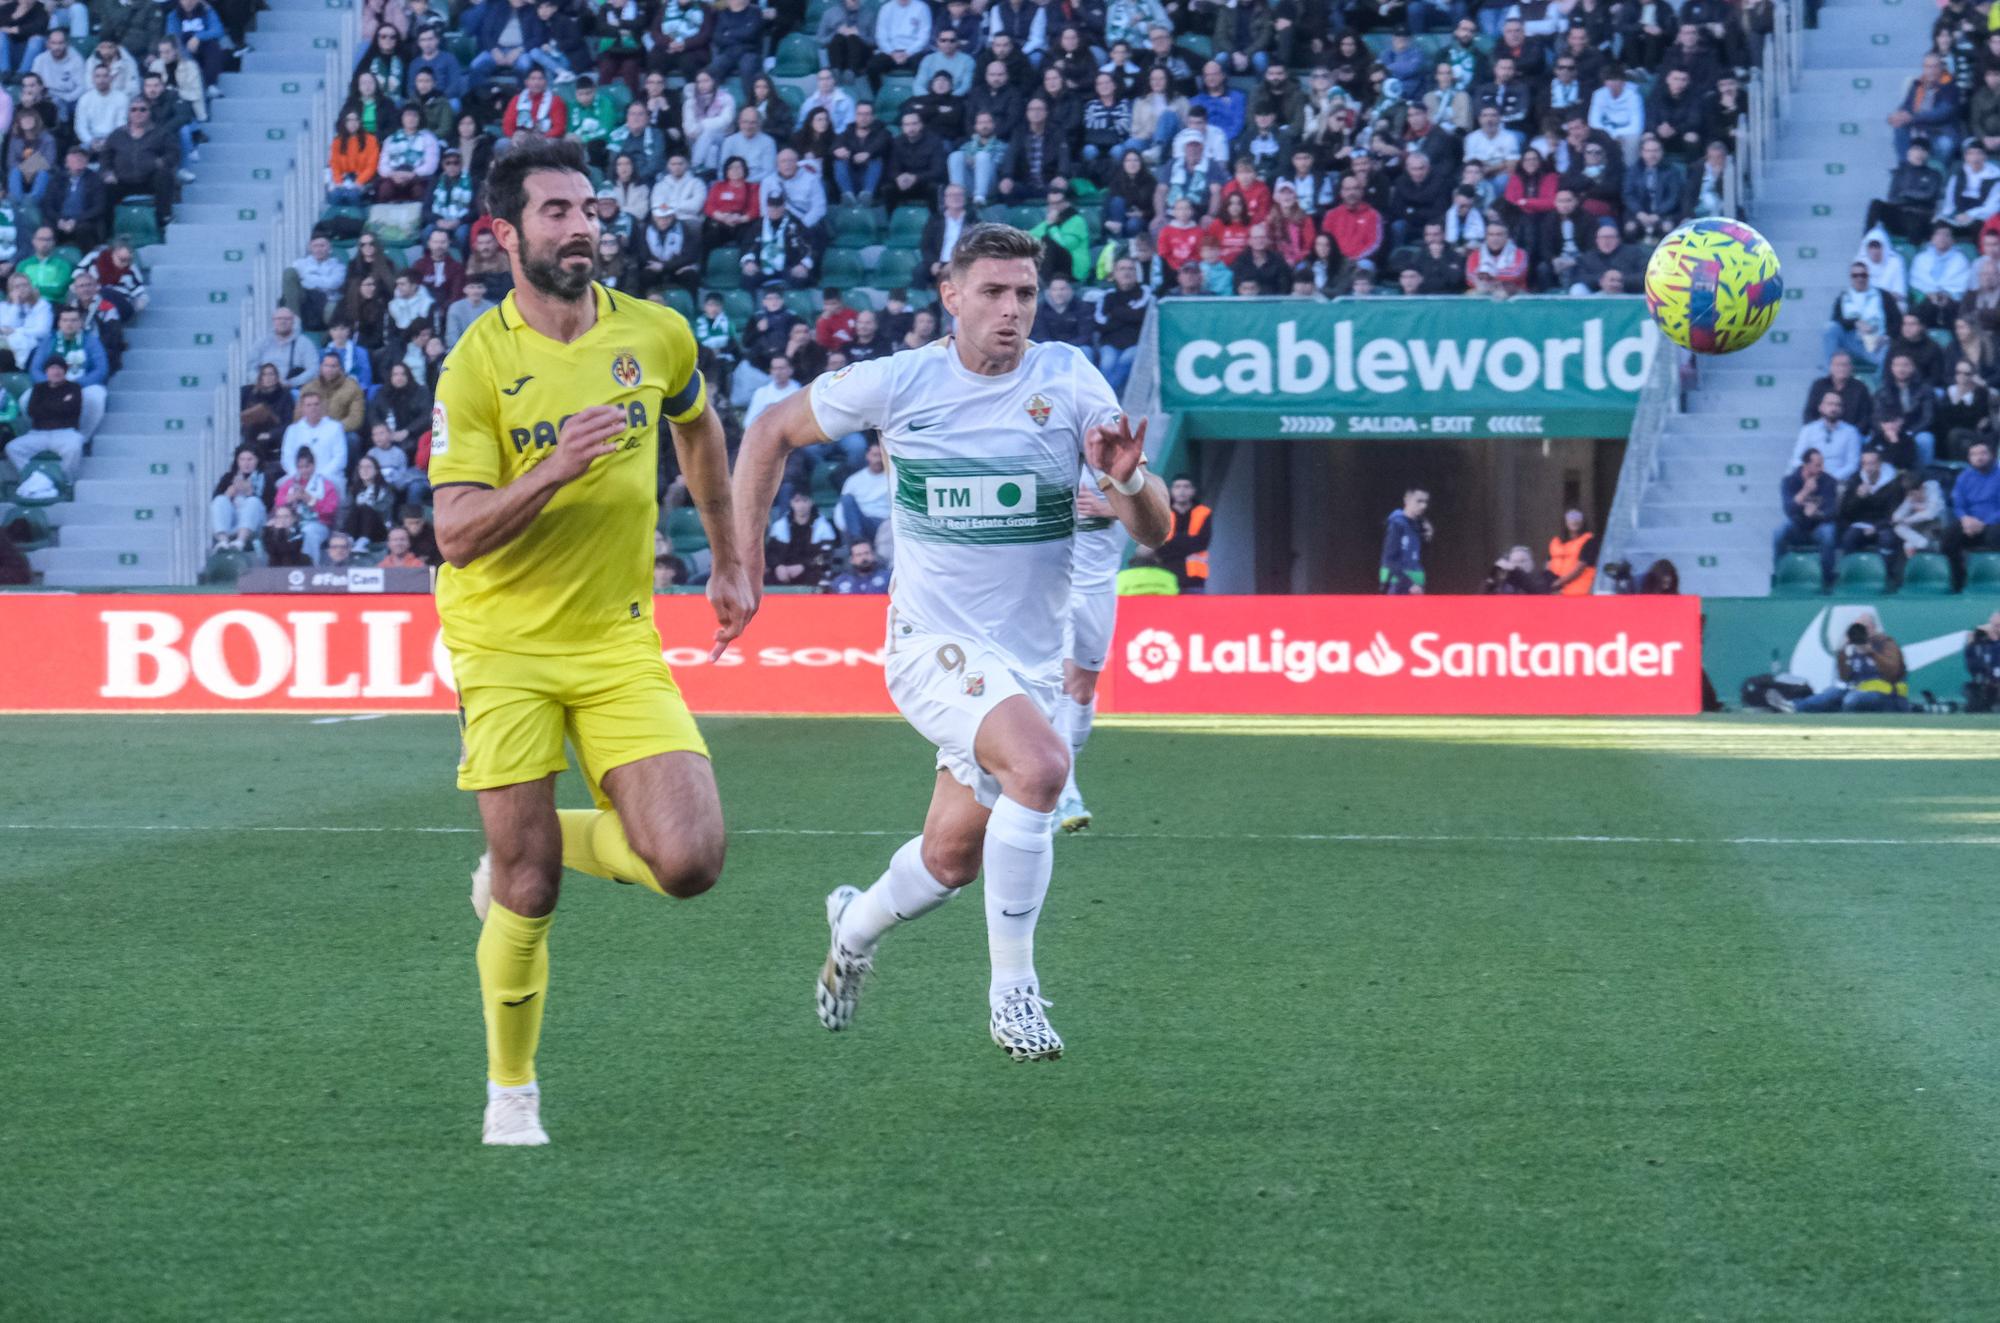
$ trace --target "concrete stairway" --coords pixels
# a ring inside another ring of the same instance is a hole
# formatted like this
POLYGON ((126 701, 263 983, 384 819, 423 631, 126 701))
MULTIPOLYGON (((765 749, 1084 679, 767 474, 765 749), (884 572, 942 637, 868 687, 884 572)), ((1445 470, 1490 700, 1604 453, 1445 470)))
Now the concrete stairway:
POLYGON ((1874 0, 1827 0, 1819 14, 1819 27, 1804 34, 1802 86, 1781 101, 1780 131, 1753 205, 1750 221, 1778 248, 1788 299, 1773 330, 1755 347, 1728 358, 1702 359, 1686 413, 1670 418, 1660 449, 1660 476, 1646 488, 1637 527, 1625 543, 1636 570, 1664 555, 1679 567, 1684 592, 1724 596, 1764 596, 1769 590, 1772 533, 1779 523, 1778 488, 1801 422, 1804 395, 1820 369, 1821 329, 1860 241, 1867 204, 1882 190, 1895 157, 1886 119, 1919 63, 1932 10, 1874 0))
POLYGON ((216 386, 223 384, 230 349, 247 320, 262 335, 269 309, 248 310, 252 265, 270 239, 288 172, 296 168, 318 174, 322 162, 299 160, 314 98, 324 95, 325 59, 347 16, 338 6, 293 2, 260 13, 241 70, 222 78, 224 96, 211 102, 205 144, 162 243, 141 250, 149 274, 150 304, 129 330, 122 368, 110 381, 106 415, 78 477, 75 501, 49 508, 58 543, 30 556, 47 585, 73 587, 165 585, 172 582, 175 540, 207 529, 207 493, 189 490, 205 435, 227 456, 238 433, 233 400, 226 417, 216 418, 216 386))

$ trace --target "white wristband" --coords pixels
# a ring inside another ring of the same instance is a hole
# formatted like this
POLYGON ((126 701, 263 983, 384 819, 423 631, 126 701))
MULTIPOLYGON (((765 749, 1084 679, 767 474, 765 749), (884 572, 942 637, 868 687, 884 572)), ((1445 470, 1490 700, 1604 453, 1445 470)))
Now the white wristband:
POLYGON ((1107 474, 1106 478, 1112 489, 1127 497, 1135 496, 1143 490, 1147 481, 1147 469, 1143 460, 1136 468, 1128 482, 1120 482, 1107 474))

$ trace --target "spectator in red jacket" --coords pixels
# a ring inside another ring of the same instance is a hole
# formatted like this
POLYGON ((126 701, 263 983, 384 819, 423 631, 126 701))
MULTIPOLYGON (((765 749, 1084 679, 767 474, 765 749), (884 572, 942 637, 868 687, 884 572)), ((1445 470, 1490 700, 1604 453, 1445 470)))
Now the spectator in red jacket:
POLYGON ((1525 291, 1529 264, 1527 252, 1516 244, 1505 226, 1495 221, 1489 221, 1482 242, 1471 249, 1466 260, 1467 287, 1470 293, 1503 297, 1525 291))
POLYGON ((1249 156, 1239 156, 1234 163, 1234 177, 1222 188, 1221 201, 1225 205, 1233 194, 1243 198, 1248 214, 1249 224, 1263 223, 1269 216, 1273 205, 1272 189, 1258 175, 1255 163, 1249 156))
POLYGON ((1338 204, 1328 212, 1321 225, 1322 230, 1331 235, 1343 256, 1350 262, 1373 255, 1381 246, 1383 239, 1383 219, 1379 212, 1366 202, 1364 182, 1351 174, 1341 179, 1338 204))
POLYGON ((563 100, 549 91, 547 76, 540 68, 531 68, 526 75, 523 89, 508 102, 502 118, 502 136, 509 139, 518 134, 527 132, 550 138, 562 138, 567 132, 567 107, 563 100))

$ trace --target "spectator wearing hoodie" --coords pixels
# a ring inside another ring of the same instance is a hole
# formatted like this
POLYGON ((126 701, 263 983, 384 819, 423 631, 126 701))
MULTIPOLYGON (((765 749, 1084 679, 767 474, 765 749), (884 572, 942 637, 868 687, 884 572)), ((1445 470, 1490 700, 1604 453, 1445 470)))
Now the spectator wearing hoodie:
POLYGON ((1031 330, 1031 338, 1038 342, 1058 342, 1070 344, 1091 352, 1095 331, 1093 311, 1087 304, 1075 299, 1073 282, 1065 276, 1055 276, 1048 281, 1031 330))

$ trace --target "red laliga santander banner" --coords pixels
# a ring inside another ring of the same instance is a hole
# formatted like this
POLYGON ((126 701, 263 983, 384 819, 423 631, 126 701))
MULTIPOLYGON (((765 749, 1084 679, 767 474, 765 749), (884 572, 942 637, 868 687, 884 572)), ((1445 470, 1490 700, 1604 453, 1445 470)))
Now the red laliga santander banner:
POLYGON ((1679 714, 1700 712, 1700 602, 1694 597, 1159 597, 1122 599, 1110 666, 1115 711, 1151 713, 1541 715, 1679 714))
MULTIPOLYGON (((1661 714, 1699 711, 1699 603, 1693 598, 1184 598, 1124 598, 1101 703, 1105 711, 1147 713, 1401 713, 1661 714)), ((319 596, 0 595, 0 711, 281 711, 322 713, 453 710, 457 701, 430 597, 364 594, 319 596)), ((881 671, 886 599, 786 595, 767 598, 749 633, 716 665, 706 660, 714 622, 703 597, 663 597, 655 604, 666 656, 694 710, 705 713, 891 713, 881 671)))

